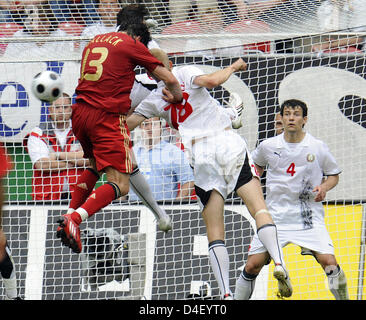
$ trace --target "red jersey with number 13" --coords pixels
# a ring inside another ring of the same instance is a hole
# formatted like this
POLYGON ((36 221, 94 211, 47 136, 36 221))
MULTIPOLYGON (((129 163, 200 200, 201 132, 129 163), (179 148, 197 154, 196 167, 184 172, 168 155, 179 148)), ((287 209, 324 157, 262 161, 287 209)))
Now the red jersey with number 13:
POLYGON ((129 97, 134 82, 135 74, 134 70, 137 65, 144 67, 150 72, 154 70, 158 65, 162 66, 161 62, 151 55, 147 48, 139 41, 135 40, 126 34, 121 32, 113 32, 95 36, 84 49, 82 56, 81 69, 79 81, 76 91, 77 96, 75 101, 83 100, 93 107, 103 109, 108 112, 125 114, 129 111, 131 102, 129 97))

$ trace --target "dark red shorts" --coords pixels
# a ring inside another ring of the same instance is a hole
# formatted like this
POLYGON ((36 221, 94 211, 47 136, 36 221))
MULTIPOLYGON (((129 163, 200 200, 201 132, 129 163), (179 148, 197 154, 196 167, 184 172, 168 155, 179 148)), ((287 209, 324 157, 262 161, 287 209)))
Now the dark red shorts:
POLYGON ((72 129, 75 135, 81 144, 84 152, 84 158, 95 158, 97 170, 101 171, 106 167, 110 166, 123 173, 132 173, 132 163, 129 152, 130 140, 130 134, 126 122, 126 116, 107 112, 103 110, 92 107, 85 103, 78 102, 72 106, 72 129))

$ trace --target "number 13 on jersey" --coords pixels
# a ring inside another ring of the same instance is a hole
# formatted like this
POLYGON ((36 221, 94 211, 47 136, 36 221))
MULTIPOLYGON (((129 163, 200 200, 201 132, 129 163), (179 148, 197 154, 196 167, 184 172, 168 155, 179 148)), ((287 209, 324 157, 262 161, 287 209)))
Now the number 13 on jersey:
POLYGON ((91 81, 98 81, 102 75, 103 71, 103 62, 107 59, 108 55, 108 49, 104 47, 96 47, 91 50, 91 53, 95 54, 99 54, 99 58, 98 59, 88 60, 89 54, 90 54, 90 50, 88 47, 86 51, 84 58, 82 62, 81 76, 81 80, 83 79, 91 81), (85 70, 86 66, 95 68, 95 73, 89 73, 85 72, 85 70))

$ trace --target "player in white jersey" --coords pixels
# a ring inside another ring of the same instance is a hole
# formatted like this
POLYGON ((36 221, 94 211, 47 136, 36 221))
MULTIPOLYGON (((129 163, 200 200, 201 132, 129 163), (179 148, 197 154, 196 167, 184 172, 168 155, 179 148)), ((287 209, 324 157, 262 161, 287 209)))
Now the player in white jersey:
MULTIPOLYGON (((302 129, 307 121, 307 107, 304 102, 295 99, 285 101, 281 106, 281 115, 285 132, 264 141, 253 151, 252 156, 260 174, 267 168, 266 182, 267 192, 266 202, 278 229, 278 237, 282 248, 291 242, 302 247, 302 254, 309 254, 314 256, 328 276, 329 287, 336 299, 348 299, 346 278, 335 257, 333 243, 327 231, 324 220, 324 211, 322 203, 328 191, 337 185, 340 172, 335 159, 324 142, 315 138, 302 129)), ((255 234, 250 247, 248 261, 237 281, 235 299, 249 299, 254 289, 255 279, 261 269, 268 261, 269 255, 255 234)))
MULTIPOLYGON (((279 280, 281 295, 288 296, 292 293, 283 261, 282 250, 277 241, 276 228, 268 211, 264 200, 259 180, 247 149, 246 143, 231 127, 231 118, 225 110, 209 93, 206 88, 212 89, 222 84, 235 72, 245 70, 247 65, 242 59, 238 59, 234 63, 227 67, 210 74, 205 74, 195 66, 185 66, 173 69, 173 73, 180 83, 183 91, 183 101, 179 104, 169 104, 170 93, 166 90, 161 82, 158 83, 158 89, 153 92, 136 108, 134 112, 126 121, 131 131, 147 118, 158 116, 166 120, 169 125, 179 131, 184 147, 194 171, 196 193, 199 199, 202 215, 206 225, 209 248, 209 254, 210 262, 220 289, 222 299, 231 299, 232 295, 229 285, 229 258, 224 239, 224 202, 228 194, 234 191, 243 199, 249 211, 255 219, 259 236, 261 240, 270 253, 276 264, 275 277, 279 280)), ((164 51, 152 48, 151 53, 165 65, 171 71, 172 65, 164 51)))

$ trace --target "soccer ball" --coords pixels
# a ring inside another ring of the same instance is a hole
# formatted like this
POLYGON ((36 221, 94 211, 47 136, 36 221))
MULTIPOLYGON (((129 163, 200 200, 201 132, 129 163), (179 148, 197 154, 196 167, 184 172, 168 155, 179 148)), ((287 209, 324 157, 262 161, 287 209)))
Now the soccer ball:
POLYGON ((60 97, 63 91, 63 82, 60 76, 55 72, 47 70, 39 73, 32 78, 31 88, 34 95, 40 100, 44 102, 52 102, 60 97))

